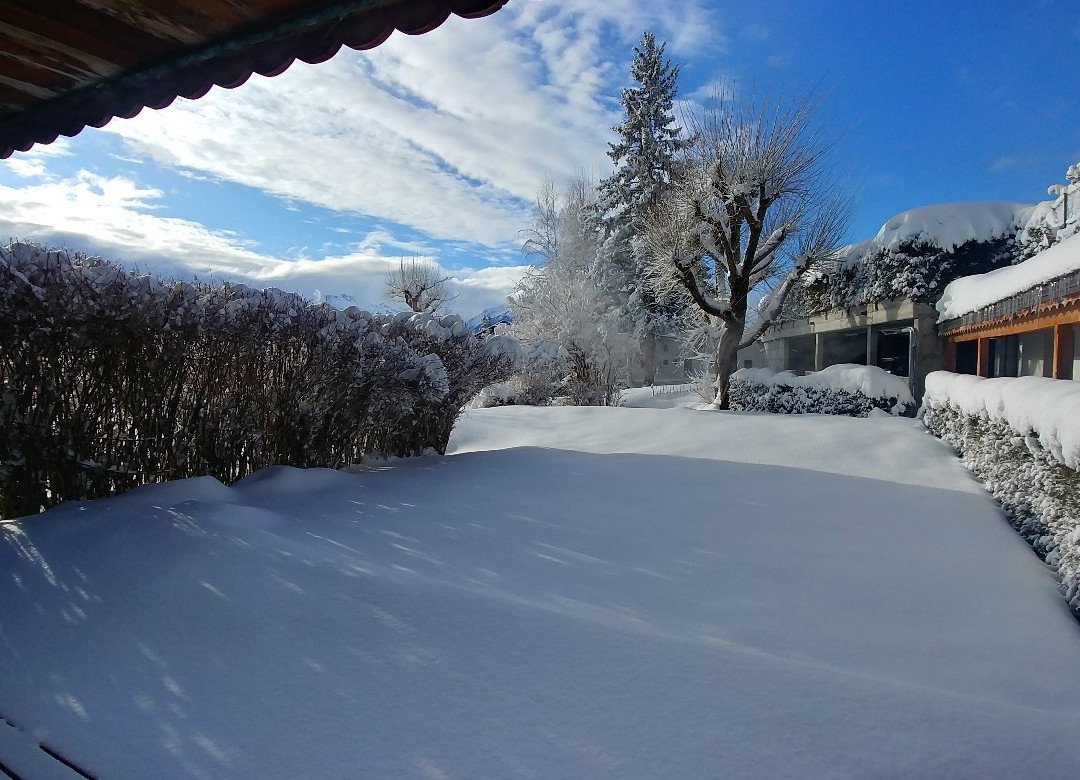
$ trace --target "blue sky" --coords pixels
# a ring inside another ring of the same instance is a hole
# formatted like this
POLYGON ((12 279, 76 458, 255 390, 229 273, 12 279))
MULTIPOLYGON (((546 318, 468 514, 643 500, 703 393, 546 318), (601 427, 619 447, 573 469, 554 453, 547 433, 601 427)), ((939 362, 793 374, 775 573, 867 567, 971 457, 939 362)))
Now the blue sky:
POLYGON ((367 54, 346 50, 322 66, 295 65, 276 79, 253 77, 246 85, 110 124, 0 162, 0 234, 87 250, 167 275, 231 279, 326 295, 350 294, 367 309, 386 308, 381 296, 384 274, 402 256, 429 256, 447 269, 458 297, 452 306, 467 316, 503 300, 523 270, 520 231, 528 224, 531 202, 548 176, 559 182, 582 169, 600 177, 610 171, 605 147, 619 118, 618 89, 626 84, 633 45, 647 28, 668 43, 668 55, 682 66, 680 108, 694 111, 716 88, 820 96, 828 131, 837 138, 835 162, 858 188, 850 239, 870 238, 891 215, 932 203, 980 200, 1038 201, 1080 156, 1080 103, 1074 83, 1080 68, 1080 6, 1068 0, 1023 3, 970 0, 900 3, 875 0, 721 2, 717 0, 515 0, 488 19, 455 19, 417 39, 399 34, 367 54))

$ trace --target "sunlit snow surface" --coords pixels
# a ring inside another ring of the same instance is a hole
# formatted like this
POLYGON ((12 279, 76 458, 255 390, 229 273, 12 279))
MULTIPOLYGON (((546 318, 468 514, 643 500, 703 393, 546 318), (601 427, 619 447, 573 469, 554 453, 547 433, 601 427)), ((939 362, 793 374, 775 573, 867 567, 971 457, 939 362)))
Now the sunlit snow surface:
POLYGON ((0 547, 0 716, 0 761, 27 777, 72 776, 35 747, 41 740, 100 778, 605 777, 946 777, 1073 777, 1080 759, 1080 633, 1051 577, 947 449, 912 420, 773 416, 697 411, 638 392, 631 403, 673 408, 563 409, 507 408, 469 412, 451 441, 451 453, 347 473, 271 468, 228 489, 209 478, 149 487, 113 500, 64 506, 3 532, 0 547))

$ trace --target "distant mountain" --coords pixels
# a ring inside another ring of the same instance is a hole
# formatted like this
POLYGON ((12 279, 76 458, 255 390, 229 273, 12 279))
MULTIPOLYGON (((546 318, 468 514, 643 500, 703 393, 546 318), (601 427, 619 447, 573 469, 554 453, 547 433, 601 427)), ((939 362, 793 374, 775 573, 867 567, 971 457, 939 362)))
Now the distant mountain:
POLYGON ((513 317, 508 308, 504 305, 487 308, 477 315, 467 320, 466 325, 469 330, 474 333, 479 333, 483 326, 486 317, 490 325, 508 324, 513 322, 513 317))
POLYGON ((318 296, 319 300, 316 302, 323 302, 337 309, 343 310, 351 306, 358 306, 358 301, 354 296, 347 294, 326 294, 318 296))

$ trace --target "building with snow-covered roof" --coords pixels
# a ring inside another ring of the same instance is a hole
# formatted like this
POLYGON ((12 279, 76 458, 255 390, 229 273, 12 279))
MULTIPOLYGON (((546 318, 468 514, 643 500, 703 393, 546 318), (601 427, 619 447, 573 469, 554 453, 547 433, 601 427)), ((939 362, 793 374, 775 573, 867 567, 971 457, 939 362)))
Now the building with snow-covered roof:
POLYGON ((805 278, 790 310, 763 336, 769 367, 778 370, 814 371, 845 362, 877 366, 907 379, 914 397, 921 398, 925 374, 945 367, 944 345, 937 329, 938 313, 933 304, 947 283, 962 275, 1004 267, 1021 258, 1017 235, 1030 220, 1035 207, 1012 203, 994 202, 949 204, 914 209, 891 218, 872 239, 846 247, 830 266, 816 269, 805 278))
POLYGON ((1065 379, 1080 379, 1080 352, 1074 335, 1080 320, 1080 234, 1075 233, 1022 263, 983 274, 960 278, 948 285, 937 305, 940 331, 945 339, 945 366, 948 370, 987 377, 1010 376, 1041 376, 1065 379))
POLYGON ((871 303, 849 309, 833 308, 797 319, 784 320, 775 324, 762 338, 768 366, 776 370, 788 370, 801 373, 820 370, 838 364, 855 364, 881 367, 895 375, 908 378, 911 391, 916 398, 921 397, 925 374, 944 367, 944 352, 936 327, 937 312, 931 305, 904 298, 871 303))
POLYGON ((1074 334, 1080 319, 1080 211, 1080 164, 1068 168, 1066 185, 1053 185, 1047 190, 1055 199, 1036 205, 1017 239, 1023 250, 1024 261, 1012 266, 956 279, 947 286, 937 304, 940 331, 945 341, 945 367, 952 371, 989 377, 1008 376, 1040 376, 1067 379, 1080 379, 1080 354, 1074 334))

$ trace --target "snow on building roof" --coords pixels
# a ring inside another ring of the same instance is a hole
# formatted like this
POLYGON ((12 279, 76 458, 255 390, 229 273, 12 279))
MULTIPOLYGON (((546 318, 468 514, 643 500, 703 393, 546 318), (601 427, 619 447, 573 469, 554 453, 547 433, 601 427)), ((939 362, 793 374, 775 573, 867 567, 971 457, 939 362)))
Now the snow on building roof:
POLYGON ((1000 201, 941 204, 910 209, 889 219, 873 238, 844 248, 845 264, 851 265, 880 250, 896 250, 906 241, 921 240, 949 251, 969 241, 989 241, 1015 232, 1028 222, 1035 207, 1024 204, 1000 201))
POLYGON ((1080 234, 1063 240, 1022 263, 982 274, 959 278, 947 285, 937 305, 940 322, 948 321, 978 310, 1074 271, 1080 270, 1080 234))

